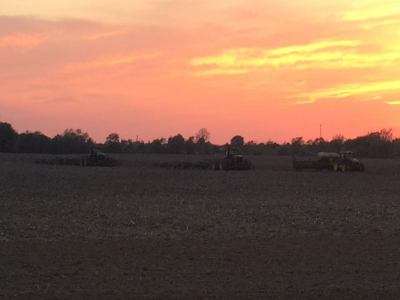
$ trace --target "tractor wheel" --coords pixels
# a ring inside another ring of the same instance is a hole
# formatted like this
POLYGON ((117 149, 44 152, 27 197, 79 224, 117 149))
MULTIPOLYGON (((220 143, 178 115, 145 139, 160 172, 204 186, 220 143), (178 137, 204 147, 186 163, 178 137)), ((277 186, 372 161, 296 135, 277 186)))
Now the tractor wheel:
POLYGON ((87 165, 86 158, 85 160, 84 158, 80 160, 80 166, 84 167, 85 166, 87 165))
POLYGON ((338 171, 339 170, 339 166, 337 162, 336 161, 333 165, 333 171, 338 171))
POLYGON ((254 170, 255 168, 254 164, 250 161, 248 160, 244 160, 243 163, 243 170, 254 170))
POLYGON ((219 168, 219 164, 215 162, 214 163, 213 162, 211 166, 212 170, 216 171, 221 170, 219 168))

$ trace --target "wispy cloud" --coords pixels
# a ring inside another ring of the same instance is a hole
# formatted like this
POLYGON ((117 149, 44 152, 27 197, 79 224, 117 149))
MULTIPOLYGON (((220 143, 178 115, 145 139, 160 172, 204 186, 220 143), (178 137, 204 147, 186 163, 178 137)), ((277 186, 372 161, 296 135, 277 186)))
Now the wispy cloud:
POLYGON ((190 64, 195 67, 209 68, 206 70, 195 71, 195 75, 208 75, 256 72, 264 72, 274 68, 283 66, 298 69, 329 69, 352 68, 363 68, 380 65, 388 65, 400 59, 400 52, 396 49, 398 45, 394 46, 386 52, 377 54, 363 53, 358 53, 358 48, 362 43, 359 41, 345 41, 320 41, 311 44, 294 46, 275 49, 245 48, 223 50, 221 55, 216 56, 202 57, 191 60, 190 64))
POLYGON ((371 97, 358 100, 352 101, 355 102, 361 102, 372 101, 381 99, 383 97, 377 96, 375 97, 371 97))
POLYGON ((382 4, 379 6, 374 6, 365 8, 361 8, 347 13, 343 16, 343 20, 348 21, 355 21, 386 17, 400 13, 400 6, 394 6, 382 4))
POLYGON ((362 28, 366 29, 367 30, 377 27, 389 25, 395 25, 400 24, 400 21, 398 20, 387 20, 385 21, 375 22, 368 24, 362 26, 362 28))
POLYGON ((84 39, 91 40, 98 40, 100 39, 109 37, 114 36, 120 35, 124 33, 124 30, 115 30, 113 31, 108 31, 100 32, 84 37, 84 39))
POLYGON ((400 105, 400 101, 387 101, 386 103, 390 105, 400 105))
POLYGON ((311 99, 309 100, 300 101, 288 103, 284 104, 286 105, 295 105, 310 104, 315 103, 315 99, 311 99))
MULTIPOLYGON (((400 17, 399 4, 394 0, 343 0, 329 1, 255 0, 250 2, 243 0, 198 1, 178 0, 114 1, 72 0, 50 6, 47 0, 8 0, 0 18, 0 68, 0 112, 5 106, 21 108, 21 113, 9 114, 12 124, 31 122, 34 129, 33 114, 64 116, 66 108, 73 118, 64 117, 65 123, 57 126, 87 122, 94 130, 89 133, 105 138, 107 127, 101 120, 110 117, 110 112, 125 107, 112 121, 115 132, 141 130, 155 133, 147 138, 159 138, 161 118, 166 134, 180 133, 186 136, 205 126, 213 132, 213 141, 225 143, 225 135, 239 131, 249 138, 261 139, 271 133, 265 128, 282 131, 282 140, 291 138, 294 126, 306 136, 314 135, 314 124, 320 124, 321 120, 335 130, 330 136, 341 131, 347 136, 362 134, 373 126, 378 128, 385 122, 397 122, 399 105, 400 96, 400 82, 397 75, 400 62, 400 48, 399 33, 400 17), (350 128, 346 125, 355 118, 350 114, 344 114, 340 125, 333 110, 340 111, 341 106, 332 107, 333 102, 339 102, 351 110, 358 109, 363 112, 360 121, 350 128), (99 111, 93 112, 93 98, 86 93, 99 95, 103 101, 96 101, 99 111), (239 113, 244 116, 240 125, 233 117, 239 113), (78 105, 83 119, 75 117, 78 105), (290 120, 287 125, 277 126, 283 120, 290 120), (199 113, 199 102, 206 112, 199 113), (242 131, 246 125, 249 131, 242 131)), ((45 128, 55 128, 43 122, 45 128)))
POLYGON ((16 35, 12 35, 0 37, 0 48, 3 47, 17 47, 28 48, 32 48, 36 47, 41 44, 45 41, 45 35, 43 34, 35 34, 31 35, 27 34, 14 34, 16 35))
MULTIPOLYGON (((327 89, 323 89, 316 92, 305 93, 290 97, 290 98, 311 99, 314 103, 314 101, 319 99, 336 98, 343 98, 356 95, 361 95, 372 92, 387 91, 400 90, 400 81, 389 81, 385 82, 380 82, 365 84, 349 84, 340 86, 333 88, 327 89)), ((371 100, 380 99, 380 97, 376 97, 363 100, 361 101, 366 101, 371 100)), ((302 103, 296 102, 300 105, 302 103)))
POLYGON ((131 63, 138 60, 147 59, 155 57, 159 55, 159 53, 150 53, 152 54, 138 55, 126 56, 122 57, 114 58, 103 59, 89 62, 81 63, 70 64, 66 66, 65 67, 65 71, 68 72, 72 72, 84 70, 97 68, 104 67, 111 67, 116 66, 122 64, 126 64, 131 63))

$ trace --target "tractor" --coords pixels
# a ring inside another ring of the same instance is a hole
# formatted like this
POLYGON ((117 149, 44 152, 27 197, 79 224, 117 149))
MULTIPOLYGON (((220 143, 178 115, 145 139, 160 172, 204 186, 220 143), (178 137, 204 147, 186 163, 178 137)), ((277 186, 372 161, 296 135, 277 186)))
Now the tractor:
POLYGON ((92 148, 92 152, 90 155, 82 156, 80 160, 80 166, 112 166, 116 163, 115 162, 111 157, 106 157, 105 153, 101 152, 101 151, 99 147, 94 147, 92 148))
POLYGON ((365 171, 365 166, 360 160, 355 157, 355 153, 351 151, 344 151, 340 152, 340 156, 341 157, 334 161, 333 165, 333 169, 334 171, 338 171, 339 170, 344 172, 347 171, 358 171, 362 172, 365 171))
POLYGON ((236 148, 229 148, 229 146, 226 150, 225 157, 217 160, 213 162, 211 166, 213 170, 247 170, 254 169, 254 166, 252 162, 248 160, 243 159, 243 156, 239 154, 238 149, 236 148))

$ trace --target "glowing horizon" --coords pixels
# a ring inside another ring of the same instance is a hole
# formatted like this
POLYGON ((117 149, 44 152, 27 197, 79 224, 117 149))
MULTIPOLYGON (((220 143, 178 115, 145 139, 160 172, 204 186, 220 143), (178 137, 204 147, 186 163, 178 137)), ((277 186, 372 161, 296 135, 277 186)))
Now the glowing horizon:
POLYGON ((264 142, 270 140, 281 143, 303 135, 305 140, 319 137, 319 124, 323 125, 323 137, 329 141, 336 133, 352 138, 385 128, 393 128, 396 136, 400 135, 400 82, 397 76, 397 67, 400 61, 400 6, 393 0, 376 1, 356 0, 350 4, 345 0, 332 1, 305 0, 298 4, 288 0, 253 0, 250 6, 245 0, 232 0, 194 2, 183 0, 142 0, 128 1, 60 0, 56 4, 50 0, 18 1, 4 0, 5 4, 0 13, 0 93, 0 121, 11 123, 17 131, 38 130, 49 136, 61 133, 67 128, 79 128, 101 143, 108 134, 115 132, 125 139, 140 139, 146 141, 182 134, 186 138, 194 135, 201 128, 208 128, 213 143, 226 143, 235 135, 241 135, 248 141, 264 142))

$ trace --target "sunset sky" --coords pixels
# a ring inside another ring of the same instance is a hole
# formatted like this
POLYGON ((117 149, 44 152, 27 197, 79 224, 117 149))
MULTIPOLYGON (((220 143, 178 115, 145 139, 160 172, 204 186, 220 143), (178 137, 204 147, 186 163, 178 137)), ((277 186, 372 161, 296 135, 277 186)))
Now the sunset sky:
POLYGON ((352 138, 385 128, 393 128, 396 137, 400 136, 400 3, 396 0, 304 0, 300 1, 286 0, 79 0, 0 0, 0 121, 11 123, 18 132, 38 130, 51 137, 69 128, 82 129, 98 142, 104 142, 109 133, 118 132, 121 138, 147 141, 180 133, 187 139, 204 126, 211 134, 211 142, 223 144, 236 135, 242 135, 246 141, 266 142, 270 139, 280 143, 302 136, 305 140, 318 138, 322 123, 322 137, 329 141, 336 133, 352 138))

